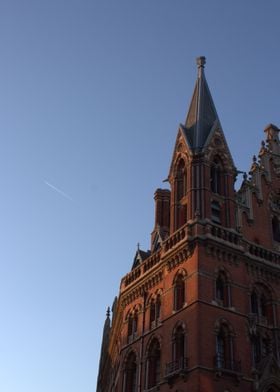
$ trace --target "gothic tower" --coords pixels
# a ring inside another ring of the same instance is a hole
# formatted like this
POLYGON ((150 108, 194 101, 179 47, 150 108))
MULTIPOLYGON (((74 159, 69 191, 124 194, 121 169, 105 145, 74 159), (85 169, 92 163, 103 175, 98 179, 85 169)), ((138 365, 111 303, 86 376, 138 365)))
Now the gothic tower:
POLYGON ((262 142, 258 160, 255 156, 248 176, 244 173, 244 180, 238 193, 233 189, 237 172, 204 74, 205 58, 200 56, 197 60, 198 74, 185 124, 179 126, 168 178, 170 189, 157 189, 155 193, 155 223, 151 238, 151 249, 146 252, 138 249, 133 262, 132 269, 121 281, 119 296, 114 301, 111 320, 108 312, 105 324, 97 388, 98 392, 186 391, 199 392, 232 392, 237 391, 280 392, 280 331, 279 327, 280 242, 280 156, 279 129, 271 124, 266 129, 266 141, 262 142))

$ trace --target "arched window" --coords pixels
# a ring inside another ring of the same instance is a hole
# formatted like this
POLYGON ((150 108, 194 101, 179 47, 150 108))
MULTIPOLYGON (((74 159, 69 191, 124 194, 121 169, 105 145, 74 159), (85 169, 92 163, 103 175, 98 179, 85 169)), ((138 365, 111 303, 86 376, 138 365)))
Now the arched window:
POLYGON ((275 215, 272 219, 272 224, 273 240, 275 241, 280 242, 280 227, 279 220, 275 215))
POLYGON ((227 307, 225 306, 230 306, 230 287, 227 280, 226 275, 222 272, 220 272, 215 282, 215 288, 216 300, 218 304, 227 307))
POLYGON ((233 335, 232 331, 229 326, 226 322, 221 322, 217 331, 216 340, 216 346, 215 367, 222 369, 226 369, 236 371, 240 371, 240 363, 234 359, 233 340, 233 335))
POLYGON ((178 362, 178 364, 182 361, 185 356, 185 335, 184 330, 182 326, 178 326, 175 331, 174 333, 173 340, 173 357, 174 361, 178 362))
POLYGON ((211 191, 214 193, 220 194, 222 193, 221 186, 221 164, 219 159, 217 158, 215 158, 211 167, 210 172, 210 177, 211 191))
POLYGON ((156 307, 155 300, 153 299, 151 300, 150 309, 150 326, 152 329, 155 325, 156 315, 156 307))
POLYGON ((177 167, 176 178, 176 200, 179 202, 186 194, 186 176, 185 163, 183 159, 181 159, 177 167))
POLYGON ((129 314, 128 319, 128 328, 127 337, 128 343, 132 342, 133 339, 137 336, 138 320, 138 312, 136 309, 133 314, 131 313, 129 314))
POLYGON ((133 336, 133 318, 132 314, 129 314, 128 319, 128 325, 127 338, 129 344, 132 340, 133 336))
POLYGON ((258 316, 258 322, 264 324, 273 324, 274 320, 273 309, 271 294, 268 289, 261 284, 256 284, 251 293, 250 300, 251 312, 257 316, 258 316))
POLYGON ((186 202, 184 199, 185 195, 186 197, 187 183, 187 178, 186 173, 185 162, 182 158, 177 165, 175 180, 175 229, 179 228, 187 222, 187 206, 186 202))
POLYGON ((160 317, 161 305, 161 301, 160 294, 158 294, 154 300, 154 297, 151 301, 150 306, 150 328, 153 328, 157 326, 159 322, 160 317))
POLYGON ((155 315, 157 322, 160 318, 161 310, 161 298, 159 293, 156 298, 156 302, 155 305, 156 303, 155 315))
POLYGON ((255 314, 258 314, 259 313, 258 302, 258 298, 257 294, 254 289, 253 292, 251 294, 251 312, 255 314))
POLYGON ((262 337, 258 334, 257 335, 252 337, 251 341, 252 347, 252 358, 253 366, 256 367, 262 359, 268 355, 272 350, 271 344, 271 340, 270 338, 266 336, 262 337))
POLYGON ((184 306, 185 302, 185 283, 184 276, 181 274, 179 274, 176 278, 174 285, 174 310, 176 311, 180 309, 184 306))
POLYGON ((160 381, 160 361, 161 357, 160 346, 158 339, 154 338, 151 342, 149 347, 146 364, 146 385, 148 389, 153 387, 157 385, 160 381))
POLYGON ((124 373, 124 392, 136 392, 137 388, 137 382, 136 384, 137 378, 137 371, 136 354, 132 351, 128 356, 125 364, 124 373))
POLYGON ((179 324, 180 325, 177 325, 173 332, 172 339, 172 362, 166 364, 166 375, 168 376, 176 373, 181 372, 187 369, 187 365, 186 350, 186 342, 185 329, 183 325, 179 324))

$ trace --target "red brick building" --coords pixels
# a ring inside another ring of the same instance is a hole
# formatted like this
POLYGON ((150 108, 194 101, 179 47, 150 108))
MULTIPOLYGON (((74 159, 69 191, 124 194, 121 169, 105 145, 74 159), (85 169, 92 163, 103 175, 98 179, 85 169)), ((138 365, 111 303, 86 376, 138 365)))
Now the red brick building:
POLYGON ((171 190, 159 189, 155 191, 155 224, 151 239, 151 248, 150 252, 137 251, 131 271, 121 281, 120 292, 112 307, 112 320, 108 309, 104 329, 97 392, 185 391, 198 392, 221 392, 248 391, 273 392, 280 391, 280 241, 280 146, 277 127, 271 124, 265 129, 266 141, 262 142, 258 157, 254 157, 249 176, 245 175, 239 192, 234 191, 234 184, 237 173, 204 74, 205 58, 200 56, 197 60, 198 75, 186 122, 179 127, 168 179, 171 190))

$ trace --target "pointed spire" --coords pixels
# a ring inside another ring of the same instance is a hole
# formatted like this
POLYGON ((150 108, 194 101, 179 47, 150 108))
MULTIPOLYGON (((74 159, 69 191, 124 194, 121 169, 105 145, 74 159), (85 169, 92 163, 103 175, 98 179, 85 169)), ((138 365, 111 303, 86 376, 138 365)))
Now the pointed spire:
POLYGON ((202 149, 212 129, 220 125, 219 119, 216 110, 204 73, 204 68, 206 61, 205 57, 201 56, 196 59, 198 70, 198 75, 194 91, 185 124, 186 136, 190 145, 194 149, 202 149))

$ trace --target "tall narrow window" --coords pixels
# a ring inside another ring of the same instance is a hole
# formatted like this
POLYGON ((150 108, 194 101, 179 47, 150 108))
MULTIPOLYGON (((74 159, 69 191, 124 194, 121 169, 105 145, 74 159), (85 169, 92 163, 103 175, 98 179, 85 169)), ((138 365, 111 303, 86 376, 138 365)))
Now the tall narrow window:
POLYGON ((216 367, 225 369, 236 370, 236 364, 233 358, 233 341, 227 325, 221 325, 217 335, 216 338, 216 367))
POLYGON ((221 330, 217 336, 216 341, 216 353, 217 359, 216 363, 218 368, 225 368, 225 351, 226 341, 225 336, 223 330, 221 330))
POLYGON ((174 370, 181 369, 185 368, 186 364, 185 351, 185 332, 182 326, 178 326, 175 331, 173 339, 173 366, 174 370))
POLYGON ((136 385, 137 375, 137 369, 136 356, 134 352, 131 352, 128 357, 125 365, 124 374, 124 392, 136 392, 137 388, 136 389, 137 383, 136 385))
POLYGON ((187 206, 186 202, 184 198, 186 194, 186 186, 187 180, 186 173, 185 162, 182 158, 178 164, 176 173, 175 192, 175 220, 176 220, 175 224, 176 230, 187 222, 187 206))
POLYGON ((128 323, 127 340, 129 344, 132 341, 133 337, 133 318, 132 314, 129 314, 128 319, 128 323))
POLYGON ((155 337, 150 345, 147 358, 146 367, 146 373, 147 377, 146 380, 147 388, 151 388, 157 385, 160 381, 160 357, 161 359, 160 346, 158 341, 155 337))
POLYGON ((251 294, 250 300, 251 302, 251 312, 258 316, 258 322, 264 324, 273 324, 274 320, 273 307, 272 303, 271 294, 267 288, 260 284, 256 284, 256 286, 253 290, 251 294))
POLYGON ((230 290, 229 292, 230 288, 228 282, 224 273, 220 272, 216 280, 215 285, 216 296, 216 300, 218 303, 219 304, 223 306, 230 306, 230 295, 229 297, 230 290))
POLYGON ((178 310, 182 308, 184 306, 185 300, 185 283, 183 275, 179 274, 176 279, 175 281, 174 290, 174 310, 178 310))
POLYGON ((261 358, 261 340, 259 334, 252 339, 252 357, 253 365, 256 366, 260 362, 261 358))
POLYGON ((256 292, 254 290, 251 294, 251 309, 252 313, 257 314, 259 313, 258 304, 258 297, 256 292))
POLYGON ((272 219, 272 227, 273 237, 274 241, 280 242, 280 227, 279 220, 275 215, 272 219))
POLYGON ((219 224, 221 224, 221 210, 220 203, 217 201, 213 200, 211 203, 211 219, 214 223, 219 224))
POLYGON ((161 309, 161 298, 159 293, 156 298, 156 303, 155 316, 157 321, 159 321, 160 317, 161 309))
POLYGON ((150 326, 152 329, 155 325, 156 315, 156 307, 155 300, 153 299, 151 300, 150 309, 150 326))
POLYGON ((128 322, 127 337, 127 341, 128 343, 132 342, 135 337, 137 336, 138 320, 138 312, 136 309, 133 315, 131 312, 128 318, 128 322))
POLYGON ((161 303, 160 295, 158 294, 155 299, 152 299, 150 305, 150 328, 153 328, 157 326, 159 322, 160 317, 161 303))
POLYGON ((133 336, 135 337, 137 335, 138 321, 138 312, 136 309, 134 314, 133 321, 133 336))
POLYGON ((177 184, 176 195, 176 200, 179 201, 185 196, 186 192, 186 182, 185 167, 185 163, 183 159, 181 159, 178 165, 177 169, 176 180, 177 184))
POLYGON ((214 193, 221 194, 221 166, 218 158, 216 158, 213 163, 211 167, 210 174, 211 187, 211 191, 214 193))

